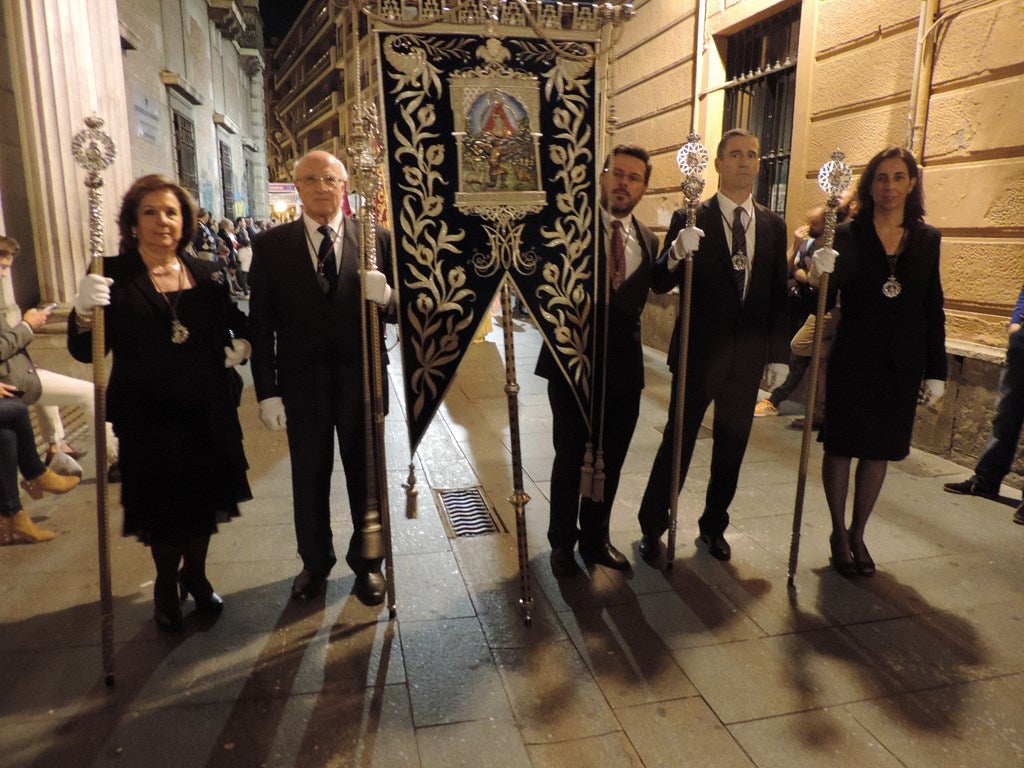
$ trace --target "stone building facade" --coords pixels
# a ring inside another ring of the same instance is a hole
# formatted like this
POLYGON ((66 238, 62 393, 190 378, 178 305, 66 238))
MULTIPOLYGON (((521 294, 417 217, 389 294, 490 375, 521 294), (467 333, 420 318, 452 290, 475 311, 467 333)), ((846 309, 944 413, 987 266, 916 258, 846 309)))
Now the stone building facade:
MULTIPOLYGON (((267 217, 262 35, 257 0, 11 0, 0 5, 0 170, 0 230, 17 238, 23 248, 14 277, 13 293, 23 307, 38 301, 54 301, 66 308, 89 261, 89 232, 84 172, 75 165, 70 153, 71 140, 89 114, 100 115, 117 147, 117 160, 104 173, 106 253, 117 252, 116 214, 121 198, 135 176, 162 172, 196 191, 200 203, 218 216, 246 213, 267 217)), ((12 303, 11 281, 3 281, 6 304, 12 303)))
MULTIPOLYGON (((663 233, 672 211, 682 203, 675 154, 693 124, 712 153, 724 129, 744 121, 728 118, 730 91, 755 90, 757 81, 787 72, 791 113, 787 171, 776 185, 785 204, 776 206, 795 230, 807 209, 824 199, 816 183, 817 170, 837 147, 843 149, 856 177, 873 154, 888 145, 908 146, 922 164, 927 220, 943 231, 942 272, 946 301, 950 382, 938 413, 920 410, 915 439, 925 449, 971 466, 987 438, 1005 343, 1007 319, 1024 281, 1024 229, 1020 216, 1024 194, 1024 111, 1018 95, 1024 91, 1024 5, 1013 0, 926 1, 774 0, 636 0, 636 17, 622 27, 613 72, 612 104, 618 123, 615 141, 635 141, 653 151, 655 167, 649 190, 638 210, 639 217, 663 233), (772 22, 785 16, 793 60, 767 62, 762 68, 739 75, 729 69, 730 47, 772 46, 772 22), (760 40, 750 32, 767 30, 760 40)), ((651 297, 644 321, 646 342, 665 349, 675 313, 675 297, 651 297)), ((717 187, 713 167, 707 172, 708 193, 717 187)))

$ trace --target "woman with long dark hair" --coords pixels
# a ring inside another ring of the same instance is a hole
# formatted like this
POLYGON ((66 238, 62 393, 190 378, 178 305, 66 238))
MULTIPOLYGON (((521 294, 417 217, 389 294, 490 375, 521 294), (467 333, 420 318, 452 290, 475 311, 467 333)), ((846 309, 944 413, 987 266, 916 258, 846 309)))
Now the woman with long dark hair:
POLYGON ((126 194, 119 216, 120 248, 118 257, 105 259, 104 276, 88 275, 81 281, 69 322, 68 345, 72 355, 83 363, 92 361, 91 326, 93 307, 105 307, 106 343, 114 357, 108 392, 108 416, 119 439, 125 536, 135 536, 149 546, 157 570, 154 588, 154 620, 162 630, 172 632, 182 628, 181 602, 191 593, 199 613, 219 614, 224 604, 206 577, 206 560, 210 537, 219 524, 239 515, 237 503, 251 498, 237 412, 241 381, 234 367, 249 357, 247 319, 232 301, 225 279, 215 265, 192 257, 185 249, 193 237, 196 210, 189 194, 172 180, 154 174, 138 178, 126 194))
POLYGON ((923 193, 918 165, 908 150, 892 147, 872 157, 858 184, 859 211, 855 219, 837 228, 833 256, 838 255, 829 289, 829 308, 841 299, 842 316, 828 360, 825 417, 820 439, 824 442, 823 483, 832 523, 830 542, 833 567, 844 575, 873 575, 876 567, 864 541, 864 532, 885 478, 888 463, 908 456, 918 402, 933 406, 943 394, 947 370, 942 286, 939 273, 940 231, 924 223, 923 193), (852 520, 847 528, 846 507, 852 458, 858 459, 855 475, 852 520))

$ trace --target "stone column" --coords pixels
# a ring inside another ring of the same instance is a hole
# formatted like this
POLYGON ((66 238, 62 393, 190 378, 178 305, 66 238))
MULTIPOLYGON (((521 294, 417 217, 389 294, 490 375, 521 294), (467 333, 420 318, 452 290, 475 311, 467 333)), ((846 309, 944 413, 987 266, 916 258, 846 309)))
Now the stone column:
MULTIPOLYGON (((104 128, 116 143, 118 158, 104 174, 106 254, 115 253, 118 241, 116 220, 121 198, 131 182, 129 130, 116 0, 91 0, 82 3, 63 0, 5 0, 4 22, 9 43, 13 83, 24 166, 24 182, 32 228, 32 237, 41 297, 65 305, 73 299, 79 278, 86 272, 90 253, 87 192, 83 184, 85 172, 76 165, 69 151, 73 135, 84 126, 83 118, 94 112, 105 120, 104 128)), ((23 259, 27 256, 27 243, 23 243, 23 259)))

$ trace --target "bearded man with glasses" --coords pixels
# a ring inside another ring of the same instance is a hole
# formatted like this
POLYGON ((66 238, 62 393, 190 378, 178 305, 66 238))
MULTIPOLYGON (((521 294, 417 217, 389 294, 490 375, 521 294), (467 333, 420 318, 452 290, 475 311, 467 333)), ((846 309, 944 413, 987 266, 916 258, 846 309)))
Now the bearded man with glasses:
MULTIPOLYGON (((328 575, 336 562, 330 519, 330 495, 335 432, 345 474, 353 529, 345 559, 356 575, 353 593, 367 606, 383 603, 386 589, 380 558, 366 558, 361 549, 367 494, 361 330, 360 292, 380 306, 382 321, 394 322, 398 305, 385 275, 392 276, 390 235, 384 229, 376 232, 377 261, 382 270, 361 272, 358 222, 343 215, 343 201, 347 192, 347 172, 342 162, 328 152, 314 151, 298 160, 293 174, 304 211, 299 219, 262 232, 252 242, 250 318, 253 351, 252 368, 261 421, 272 431, 287 429, 291 467, 295 531, 303 568, 292 584, 293 599, 312 600, 324 592, 328 575)), ((387 404, 387 375, 383 379, 387 404)))
MULTIPOLYGON (((629 570, 629 560, 610 543, 610 517, 620 475, 639 415, 640 399, 645 380, 640 330, 640 320, 650 287, 658 246, 657 236, 632 214, 645 192, 652 168, 648 153, 639 146, 625 144, 616 146, 607 159, 600 178, 601 210, 597 254, 608 274, 609 291, 606 326, 597 329, 605 343, 598 342, 605 360, 603 409, 592 420, 603 436, 604 486, 600 502, 579 493, 581 470, 590 433, 577 405, 575 397, 547 346, 543 347, 534 373, 548 380, 548 396, 552 412, 555 455, 552 465, 548 537, 551 548, 551 567, 556 577, 564 578, 580 572, 573 553, 577 540, 582 560, 589 566, 600 565, 617 570, 629 570)), ((595 381, 594 391, 600 392, 601 384, 595 381)))

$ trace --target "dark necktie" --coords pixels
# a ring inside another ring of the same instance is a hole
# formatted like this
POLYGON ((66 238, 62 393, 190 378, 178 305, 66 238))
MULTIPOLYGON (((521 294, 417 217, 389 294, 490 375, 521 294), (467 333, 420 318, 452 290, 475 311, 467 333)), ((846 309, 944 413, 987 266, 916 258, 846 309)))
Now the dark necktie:
POLYGON ((612 279, 612 286, 616 291, 620 287, 625 277, 625 245, 622 222, 617 219, 613 219, 612 224, 611 255, 612 279))
POLYGON ((334 295, 338 280, 337 266, 335 258, 334 239, 335 232, 326 224, 317 229, 323 236, 317 253, 318 275, 322 275, 324 279, 320 285, 326 295, 330 296, 334 295))
MULTIPOLYGON (((743 209, 738 206, 734 209, 734 216, 732 224, 732 255, 742 254, 746 259, 746 232, 742 222, 742 215, 743 209)), ((734 275, 738 289, 741 302, 743 302, 747 268, 741 269, 734 269, 734 275)))

